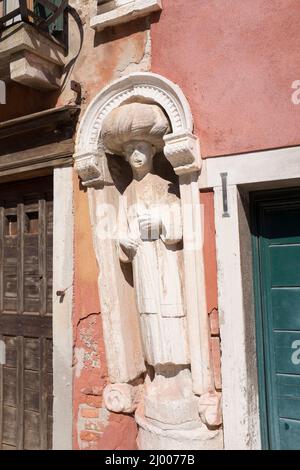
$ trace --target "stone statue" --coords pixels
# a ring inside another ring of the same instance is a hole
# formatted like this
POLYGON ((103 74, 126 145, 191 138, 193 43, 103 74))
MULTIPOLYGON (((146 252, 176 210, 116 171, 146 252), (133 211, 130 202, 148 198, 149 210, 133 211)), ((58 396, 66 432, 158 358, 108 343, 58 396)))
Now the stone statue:
POLYGON ((120 205, 119 222, 119 253, 121 262, 132 262, 135 292, 140 321, 145 357, 145 361, 155 369, 165 364, 189 364, 190 362, 185 332, 185 310, 183 298, 183 288, 181 275, 182 255, 182 224, 180 202, 175 185, 153 173, 153 156, 163 148, 163 137, 169 130, 169 123, 161 109, 156 105, 132 103, 115 108, 104 121, 102 129, 102 138, 107 149, 113 153, 125 157, 132 169, 133 179, 123 194, 120 205))
MULTIPOLYGON (((103 120, 101 135, 106 151, 112 154, 122 156, 131 166, 133 178, 120 198, 117 248, 121 263, 132 263, 133 277, 137 308, 139 315, 145 363, 148 367, 145 391, 141 406, 136 413, 136 418, 140 427, 139 438, 141 448, 157 448, 171 448, 176 439, 186 445, 195 442, 195 449, 201 437, 202 425, 199 414, 197 397, 193 394, 190 366, 191 361, 188 343, 186 309, 184 295, 182 229, 183 225, 180 200, 177 186, 154 172, 153 165, 153 157, 165 147, 163 138, 170 130, 168 119, 157 104, 135 102, 122 105, 110 112, 103 120)), ((115 385, 114 400, 119 400, 120 390, 115 385)), ((122 408, 129 410, 131 405, 127 404, 122 408)))

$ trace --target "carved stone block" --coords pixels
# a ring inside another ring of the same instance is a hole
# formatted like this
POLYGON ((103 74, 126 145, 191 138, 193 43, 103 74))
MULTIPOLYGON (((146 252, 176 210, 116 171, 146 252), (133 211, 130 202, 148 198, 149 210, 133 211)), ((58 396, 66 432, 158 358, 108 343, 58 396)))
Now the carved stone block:
POLYGON ((43 89, 56 89, 60 87, 61 77, 61 70, 59 66, 44 59, 34 54, 25 51, 24 54, 17 54, 11 58, 10 67, 10 76, 12 80, 22 84, 23 85, 42 90, 43 89))
POLYGON ((48 89, 54 89, 59 87, 65 61, 65 52, 63 47, 53 38, 47 37, 31 25, 26 23, 17 23, 4 30, 1 35, 0 42, 0 79, 11 79, 30 87, 43 90, 48 89))
POLYGON ((165 143, 164 152, 165 155, 172 165, 176 174, 180 175, 199 171, 202 165, 200 155, 199 141, 196 136, 188 132, 180 132, 182 133, 166 135, 164 138, 165 143))
MULTIPOLYGON (((141 17, 151 14, 153 12, 162 10, 162 4, 161 0, 115 0, 111 7, 104 5, 97 8, 92 7, 92 15, 90 24, 93 29, 100 31, 108 27, 128 22, 141 17)), ((94 0, 95 4, 96 0, 94 0)))
POLYGON ((113 384, 107 385, 104 391, 103 396, 104 402, 107 409, 113 412, 118 413, 133 413, 136 409, 142 397, 144 385, 140 384, 135 386, 129 384, 123 383, 113 384))
POLYGON ((104 183, 107 174, 106 167, 106 159, 105 154, 88 152, 87 153, 77 154, 75 156, 75 168, 82 181, 83 186, 91 186, 104 183))

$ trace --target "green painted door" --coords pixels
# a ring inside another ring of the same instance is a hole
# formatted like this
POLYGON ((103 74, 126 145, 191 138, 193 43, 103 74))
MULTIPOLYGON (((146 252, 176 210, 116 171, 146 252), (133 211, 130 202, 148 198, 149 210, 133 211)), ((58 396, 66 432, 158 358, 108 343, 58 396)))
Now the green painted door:
POLYGON ((275 193, 267 192, 253 195, 252 200, 254 256, 254 268, 256 283, 256 310, 257 340, 262 438, 264 448, 288 450, 300 449, 300 191, 291 191, 283 190, 275 193))

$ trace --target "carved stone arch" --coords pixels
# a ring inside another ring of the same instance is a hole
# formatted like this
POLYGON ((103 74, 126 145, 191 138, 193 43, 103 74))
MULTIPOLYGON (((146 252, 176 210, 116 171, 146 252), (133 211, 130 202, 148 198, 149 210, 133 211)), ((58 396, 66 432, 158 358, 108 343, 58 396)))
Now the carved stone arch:
POLYGON ((104 88, 93 100, 88 107, 82 120, 78 131, 77 148, 77 152, 88 151, 94 152, 97 150, 102 121, 111 110, 134 97, 141 97, 155 102, 161 106, 164 110, 170 121, 174 133, 188 132, 193 133, 193 121, 191 111, 188 103, 183 93, 180 88, 169 80, 159 75, 152 73, 144 73, 134 73, 115 81, 104 88))
POLYGON ((114 388, 107 388, 107 408, 117 401, 116 410, 128 412, 131 392, 127 385, 139 377, 144 371, 142 346, 138 338, 137 312, 133 305, 132 297, 124 294, 126 289, 121 284, 121 274, 115 258, 115 247, 111 239, 103 243, 97 238, 97 210, 109 203, 113 199, 111 189, 113 185, 107 166, 107 160, 101 140, 101 128, 103 120, 111 111, 122 104, 134 101, 141 101, 155 103, 161 107, 169 119, 172 131, 164 137, 164 154, 170 162, 179 178, 183 225, 184 269, 184 284, 188 325, 188 334, 194 395, 202 396, 213 391, 211 367, 209 328, 205 289, 203 256, 202 223, 198 184, 198 179, 201 168, 201 157, 198 139, 193 133, 193 123, 192 114, 187 100, 179 87, 164 77, 151 73, 134 73, 113 82, 104 88, 89 105, 82 119, 77 136, 75 160, 75 167, 84 185, 88 187, 91 219, 94 235, 94 246, 100 270, 99 286, 109 375, 114 388), (124 321, 124 307, 131 313, 124 321), (127 340, 130 331, 131 340, 127 340))
POLYGON ((115 108, 126 102, 139 99, 150 101, 159 105, 168 117, 172 128, 172 133, 166 136, 165 154, 173 166, 177 174, 200 170, 201 160, 197 139, 193 134, 193 121, 191 112, 188 102, 180 88, 169 80, 159 75, 145 72, 147 73, 134 73, 120 79, 106 86, 93 100, 88 107, 79 127, 76 147, 75 166, 85 186, 94 185, 105 181, 110 182, 110 178, 106 166, 106 162, 100 136, 103 119, 115 108))

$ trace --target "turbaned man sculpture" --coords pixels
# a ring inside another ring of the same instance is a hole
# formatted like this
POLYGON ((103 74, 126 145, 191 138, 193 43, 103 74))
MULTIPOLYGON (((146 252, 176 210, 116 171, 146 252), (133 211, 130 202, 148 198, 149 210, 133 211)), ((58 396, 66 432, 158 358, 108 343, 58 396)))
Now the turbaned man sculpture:
POLYGON ((131 167, 133 178, 120 198, 117 247, 121 263, 132 263, 134 285, 137 307, 139 314, 145 361, 148 367, 145 391, 139 415, 145 417, 142 426, 144 433, 140 431, 140 448, 162 446, 161 438, 166 437, 166 449, 169 445, 167 435, 176 442, 176 433, 183 433, 179 440, 184 447, 184 438, 186 434, 186 445, 190 440, 199 439, 199 430, 202 425, 199 415, 197 398, 192 392, 190 365, 190 356, 187 336, 186 313, 183 283, 182 217, 177 185, 155 174, 153 167, 153 157, 164 148, 163 138, 170 130, 168 119, 158 105, 149 103, 136 102, 121 105, 110 112, 103 121, 101 137, 106 149, 110 153, 124 157, 131 167), (158 435, 159 445, 154 441, 158 435))

